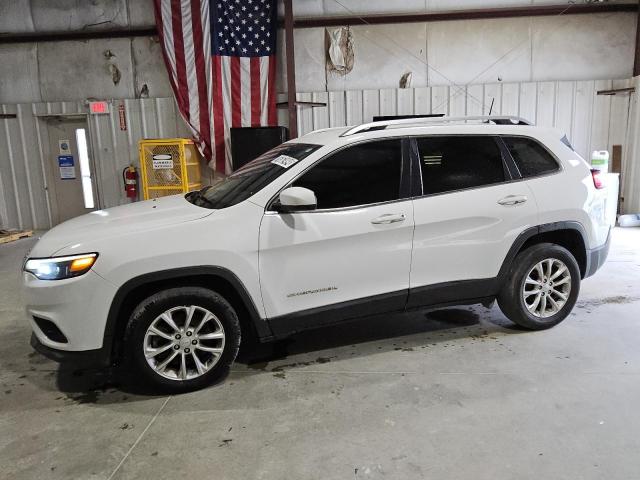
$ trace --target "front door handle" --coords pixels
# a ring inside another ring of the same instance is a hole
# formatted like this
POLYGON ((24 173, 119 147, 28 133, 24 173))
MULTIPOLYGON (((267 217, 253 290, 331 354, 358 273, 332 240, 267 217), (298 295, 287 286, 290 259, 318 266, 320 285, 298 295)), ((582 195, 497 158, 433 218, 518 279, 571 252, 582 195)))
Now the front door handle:
POLYGON ((371 224, 390 224, 405 221, 405 214, 384 214, 371 220, 371 224))
POLYGON ((526 202, 527 200, 527 196, 523 195, 509 195, 499 200, 498 201, 497 203, 504 206, 511 206, 521 204, 526 202))

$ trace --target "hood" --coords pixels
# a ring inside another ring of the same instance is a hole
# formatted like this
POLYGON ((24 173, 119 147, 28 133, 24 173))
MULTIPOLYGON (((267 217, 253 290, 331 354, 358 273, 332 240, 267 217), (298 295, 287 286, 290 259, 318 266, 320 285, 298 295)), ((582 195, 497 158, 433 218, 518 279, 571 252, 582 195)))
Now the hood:
POLYGON ((44 234, 29 255, 35 257, 45 257, 59 254, 63 250, 70 249, 63 254, 78 253, 88 253, 84 250, 91 247, 92 240, 98 240, 103 241, 111 237, 127 235, 142 230, 150 230, 170 225, 191 221, 211 215, 215 210, 208 209, 191 204, 181 194, 149 200, 97 211, 71 219, 55 227, 44 234))

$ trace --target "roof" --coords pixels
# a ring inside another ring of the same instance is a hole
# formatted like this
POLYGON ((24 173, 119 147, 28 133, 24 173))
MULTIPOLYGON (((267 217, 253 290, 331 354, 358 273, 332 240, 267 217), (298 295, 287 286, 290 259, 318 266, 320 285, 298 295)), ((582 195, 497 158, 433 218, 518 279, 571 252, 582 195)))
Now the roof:
POLYGON ((558 138, 562 137, 562 133, 554 129, 526 124, 500 124, 476 122, 472 123, 466 121, 479 117, 442 117, 440 118, 401 120, 368 123, 357 127, 345 127, 331 128, 313 131, 292 141, 306 143, 325 145, 332 144, 337 146, 352 143, 366 139, 385 138, 400 136, 435 135, 522 135, 534 137, 539 137, 551 133, 558 138))

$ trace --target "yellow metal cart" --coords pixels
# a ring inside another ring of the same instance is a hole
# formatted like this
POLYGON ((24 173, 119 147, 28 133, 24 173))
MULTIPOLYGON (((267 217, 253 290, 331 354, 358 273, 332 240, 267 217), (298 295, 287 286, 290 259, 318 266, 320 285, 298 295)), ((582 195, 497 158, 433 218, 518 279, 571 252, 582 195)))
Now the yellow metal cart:
POLYGON ((177 138, 171 139, 145 139, 139 141, 139 150, 141 173, 142 192, 144 200, 170 195, 189 192, 202 187, 199 154, 193 142, 189 139, 177 138))

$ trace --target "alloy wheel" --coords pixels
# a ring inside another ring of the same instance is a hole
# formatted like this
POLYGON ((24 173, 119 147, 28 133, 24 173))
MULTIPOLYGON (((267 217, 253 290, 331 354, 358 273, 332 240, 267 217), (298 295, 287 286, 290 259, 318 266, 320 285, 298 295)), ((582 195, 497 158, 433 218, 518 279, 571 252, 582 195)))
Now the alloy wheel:
POLYGON ((222 324, 216 315, 202 307, 194 305, 175 307, 167 310, 154 319, 149 326, 145 334, 143 346, 145 358, 149 366, 158 374, 168 379, 180 381, 193 379, 202 376, 213 368, 219 360, 224 350, 225 342, 225 333, 222 324))
POLYGON ((522 297, 528 311, 533 315, 540 318, 545 318, 550 317, 558 313, 565 305, 569 299, 571 288, 571 274, 568 267, 560 260, 553 258, 547 258, 535 264, 528 273, 525 279, 522 289, 522 297))

